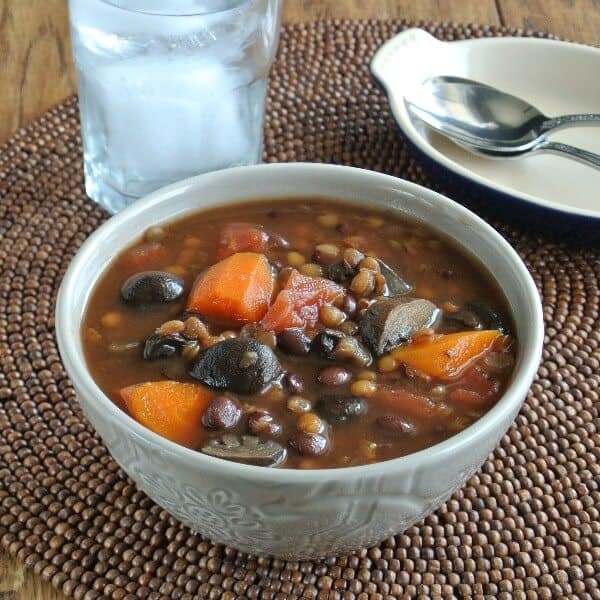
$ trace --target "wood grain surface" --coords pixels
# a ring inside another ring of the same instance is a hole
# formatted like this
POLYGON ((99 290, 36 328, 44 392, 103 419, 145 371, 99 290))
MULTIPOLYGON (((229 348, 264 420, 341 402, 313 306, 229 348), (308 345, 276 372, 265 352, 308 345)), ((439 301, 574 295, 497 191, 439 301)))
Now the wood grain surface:
MULTIPOLYGON (((75 91, 75 84, 68 33, 67 0, 0 0, 0 88, 3 92, 3 101, 0 105, 0 141, 75 91)), ((546 31, 567 39, 597 45, 600 41, 600 0, 287 0, 284 11, 284 22, 293 22, 329 18, 376 19, 401 18, 435 21, 473 22, 487 24, 499 24, 546 31)), ((65 600, 64 596, 31 572, 27 571, 22 563, 0 554, 0 600, 65 600)))

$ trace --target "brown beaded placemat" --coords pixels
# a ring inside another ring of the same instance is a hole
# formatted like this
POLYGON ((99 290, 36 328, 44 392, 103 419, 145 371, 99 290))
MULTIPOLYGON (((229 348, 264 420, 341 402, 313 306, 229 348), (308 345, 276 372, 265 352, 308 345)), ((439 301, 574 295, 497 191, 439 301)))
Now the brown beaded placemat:
MULTIPOLYGON (((18 558, 57 588, 77 598, 348 598, 600 598, 599 441, 600 334, 599 303, 600 249, 549 241, 539 220, 530 231, 493 218, 492 223, 508 238, 526 262, 542 294, 547 335, 542 365, 519 417, 480 471, 435 514, 378 546, 350 555, 311 564, 252 557, 215 544, 189 531, 139 491, 113 461, 80 410, 56 349, 53 318, 55 294, 67 265, 81 243, 107 216, 85 198, 76 101, 72 98, 6 142, 0 160, 0 548, 18 558)), ((267 161, 305 160, 349 164, 381 170, 432 186, 395 131, 384 98, 369 76, 367 64, 378 44, 409 24, 405 22, 339 22, 285 27, 270 87, 265 144, 267 161)), ((441 24, 426 27, 434 34, 447 39, 524 33, 502 28, 441 24)), ((480 203, 474 206, 486 215, 486 207, 480 203)))

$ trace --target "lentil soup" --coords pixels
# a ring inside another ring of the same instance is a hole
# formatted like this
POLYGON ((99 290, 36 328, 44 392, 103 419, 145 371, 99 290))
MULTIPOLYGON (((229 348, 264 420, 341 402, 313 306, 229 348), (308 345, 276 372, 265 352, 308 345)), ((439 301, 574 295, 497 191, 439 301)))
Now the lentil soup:
POLYGON ((146 427, 175 442, 221 458, 271 467, 316 468, 354 466, 403 456, 445 440, 470 425, 493 406, 504 391, 514 365, 515 342, 504 297, 489 274, 469 256, 425 226, 402 219, 396 214, 326 199, 303 198, 253 202, 203 211, 167 225, 148 229, 139 241, 115 258, 92 293, 82 329, 87 364, 98 385, 119 406, 146 427))

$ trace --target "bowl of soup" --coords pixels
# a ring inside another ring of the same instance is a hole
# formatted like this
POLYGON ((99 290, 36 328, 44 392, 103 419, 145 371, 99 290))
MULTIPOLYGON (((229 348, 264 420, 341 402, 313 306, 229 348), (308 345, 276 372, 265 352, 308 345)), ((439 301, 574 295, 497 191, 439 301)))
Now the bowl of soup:
POLYGON ((467 209, 430 190, 390 176, 349 167, 295 163, 237 168, 204 175, 159 190, 107 221, 83 244, 66 273, 57 302, 56 325, 60 352, 82 408, 117 462, 148 496, 198 533, 250 553, 300 560, 353 551, 400 532, 437 508, 477 470, 511 424, 525 397, 539 363, 543 333, 540 301, 533 281, 515 251, 496 231, 467 209))

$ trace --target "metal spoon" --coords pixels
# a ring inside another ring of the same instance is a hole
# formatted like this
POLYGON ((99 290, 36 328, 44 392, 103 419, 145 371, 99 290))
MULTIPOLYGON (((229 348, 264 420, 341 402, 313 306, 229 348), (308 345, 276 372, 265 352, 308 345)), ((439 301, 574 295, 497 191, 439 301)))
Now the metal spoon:
POLYGON ((548 151, 566 155, 581 162, 600 168, 600 155, 564 144, 549 141, 545 137, 550 131, 568 126, 600 124, 600 114, 568 115, 550 118, 525 101, 490 86, 466 79, 449 76, 440 76, 426 80, 416 95, 405 99, 409 112, 437 131, 472 152, 494 158, 516 157, 533 151, 548 151))

